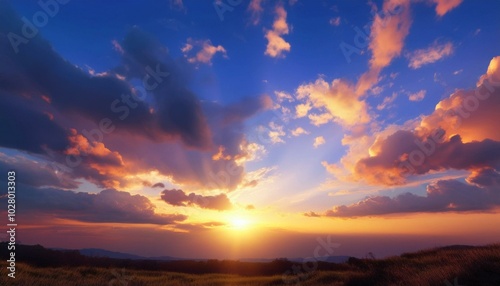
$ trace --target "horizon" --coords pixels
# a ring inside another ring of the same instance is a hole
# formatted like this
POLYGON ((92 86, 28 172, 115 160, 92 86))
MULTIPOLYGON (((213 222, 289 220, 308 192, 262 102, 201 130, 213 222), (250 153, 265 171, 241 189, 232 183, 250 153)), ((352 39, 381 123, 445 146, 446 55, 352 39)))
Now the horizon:
MULTIPOLYGON (((201 1, 177 0, 140 2, 129 1, 119 4, 61 0, 22 2, 0 0, 0 181, 9 187, 15 181, 15 192, 1 191, 0 200, 6 207, 15 196, 15 241, 52 248, 76 249, 95 248, 147 257, 169 256, 190 259, 217 259, 343 256, 364 257, 370 253, 379 258, 446 245, 486 245, 500 242, 500 206, 500 128, 500 61, 500 2, 449 0, 306 1, 302 0, 201 1)), ((5 221, 13 215, 5 206, 0 211, 5 221)), ((0 239, 8 238, 9 222, 0 239)))

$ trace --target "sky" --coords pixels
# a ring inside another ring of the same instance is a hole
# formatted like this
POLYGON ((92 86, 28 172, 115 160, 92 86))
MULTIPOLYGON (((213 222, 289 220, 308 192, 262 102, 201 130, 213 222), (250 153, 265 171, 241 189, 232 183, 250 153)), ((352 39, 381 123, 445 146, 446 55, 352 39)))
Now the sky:
MULTIPOLYGON (((69 0, 25 1, 0 1, 0 181, 7 182, 7 171, 16 171, 18 238, 22 243, 74 249, 93 247, 148 256, 166 255, 186 258, 311 257, 317 245, 331 245, 324 254, 362 256, 370 252, 379 257, 448 244, 485 244, 498 242, 500 218, 500 109, 500 1, 449 0, 317 1, 226 0, 208 1, 181 0, 104 2, 69 0)), ((5 206, 8 197, 4 191, 0 198, 5 206)))

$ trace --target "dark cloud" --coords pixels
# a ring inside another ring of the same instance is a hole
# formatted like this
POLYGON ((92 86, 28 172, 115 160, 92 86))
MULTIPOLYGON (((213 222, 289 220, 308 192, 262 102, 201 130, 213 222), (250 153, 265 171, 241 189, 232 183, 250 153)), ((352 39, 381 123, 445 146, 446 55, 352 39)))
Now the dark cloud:
POLYGON ((122 48, 124 52, 123 59, 123 67, 118 67, 117 70, 124 73, 128 78, 136 78, 142 80, 145 89, 152 93, 154 97, 159 126, 163 132, 178 135, 187 145, 202 148, 211 146, 211 137, 209 128, 199 100, 187 87, 185 76, 180 64, 176 63, 169 57, 167 49, 152 37, 137 28, 133 28, 127 35, 123 41, 122 48))
POLYGON ((197 206, 201 208, 219 210, 228 210, 234 208, 231 202, 225 194, 221 194, 214 196, 207 196, 197 195, 194 193, 186 194, 181 190, 171 189, 173 190, 165 190, 161 192, 161 199, 167 203, 171 205, 178 206, 197 206))
POLYGON ((500 189, 500 175, 498 172, 491 168, 487 168, 485 169, 475 170, 467 179, 467 183, 474 184, 480 186, 492 188, 495 187, 500 189))
MULTIPOLYGON (((24 100, 10 98, 0 90, 0 132, 3 136, 0 136, 0 146, 17 149, 24 150, 35 153, 43 153, 42 145, 46 146, 54 150, 62 151, 68 146, 69 142, 67 138, 68 132, 51 120, 49 116, 33 108, 24 100)), ((0 84, 0 89, 3 87, 0 84)))
POLYGON ((0 119, 3 123, 0 127, 1 133, 10 135, 0 137, 0 147, 4 147, 42 154, 57 164, 68 166, 73 179, 83 178, 101 187, 116 188, 127 186, 128 175, 157 170, 163 175, 172 177, 176 182, 190 184, 198 188, 219 188, 232 190, 240 183, 244 175, 243 167, 234 165, 248 155, 244 121, 258 112, 270 107, 269 97, 250 97, 227 106, 208 101, 201 102, 189 87, 193 67, 183 59, 175 60, 169 55, 168 49, 151 36, 134 27, 116 47, 123 59, 115 68, 97 75, 83 70, 65 59, 39 34, 14 49, 7 36, 11 31, 22 37, 22 21, 5 1, 0 1, 0 59, 3 64, 0 68, 0 119), (231 159, 224 161, 215 161, 211 158, 222 145, 231 159), (114 131, 104 132, 100 126, 105 119, 114 131), (137 81, 142 82, 138 87, 131 84, 137 81), (147 96, 146 100, 141 101, 137 98, 147 96), (81 140, 82 135, 86 137, 88 142, 81 140))
POLYGON ((309 212, 304 213, 304 216, 309 217, 321 217, 321 215, 316 213, 316 212, 311 211, 309 212))
POLYGON ((53 168, 51 165, 44 162, 38 162, 19 156, 8 156, 5 154, 0 152, 0 172, 3 174, 7 174, 7 172, 13 170, 17 172, 18 179, 19 179, 25 184, 35 187, 51 187, 67 189, 73 189, 78 187, 79 183, 72 178, 67 172, 58 172, 57 168, 53 168))
POLYGON ((355 173, 356 177, 361 178, 371 183, 386 184, 391 185, 404 183, 405 177, 409 174, 425 174, 431 171, 437 171, 449 169, 469 170, 473 169, 490 167, 495 168, 500 168, 500 142, 495 141, 488 139, 478 142, 476 141, 463 143, 460 135, 452 136, 447 142, 439 142, 435 140, 430 136, 426 138, 421 138, 413 132, 400 130, 389 136, 379 144, 381 145, 379 152, 374 156, 362 159, 356 163, 355 173))
POLYGON ((392 198, 385 196, 381 196, 369 197, 355 204, 339 206, 327 211, 324 215, 335 217, 354 217, 383 215, 397 213, 440 212, 491 211, 500 206, 500 173, 491 169, 482 169, 474 172, 467 180, 467 181, 475 184, 464 183, 457 180, 440 180, 427 186, 427 191, 426 196, 420 196, 410 193, 405 193, 392 198))
POLYGON ((156 183, 150 187, 154 188, 165 188, 165 185, 163 183, 159 182, 160 183, 156 183))
MULTIPOLYGON (((43 95, 50 99, 52 105, 67 114, 77 113, 96 122, 114 115, 111 109, 112 103, 117 100, 122 102, 122 95, 132 95, 131 85, 119 79, 113 74, 98 76, 92 76, 66 60, 56 53, 50 44, 38 34, 26 43, 19 45, 17 54, 6 35, 13 33, 23 37, 22 32, 23 21, 2 1, 0 19, 0 54, 7 59, 12 70, 1 70, 0 78, 2 78, 1 87, 15 94, 24 93, 31 93, 39 96, 43 95)), ((140 102, 138 104, 125 120, 116 120, 117 125, 136 129, 136 132, 147 132, 143 125, 152 121, 147 104, 140 102)))
MULTIPOLYGON (((186 219, 186 215, 176 214, 160 214, 155 212, 155 206, 151 203, 149 199, 141 195, 132 195, 127 192, 118 191, 113 189, 107 189, 97 193, 89 193, 68 191, 52 188, 35 188, 25 185, 20 185, 19 189, 23 191, 17 193, 18 207, 18 213, 24 215, 36 216, 37 214, 53 216, 53 218, 68 219, 86 222, 106 223, 110 222, 117 223, 150 224, 166 225, 175 223, 186 219)), ((6 201, 6 196, 3 196, 2 200, 6 201)))

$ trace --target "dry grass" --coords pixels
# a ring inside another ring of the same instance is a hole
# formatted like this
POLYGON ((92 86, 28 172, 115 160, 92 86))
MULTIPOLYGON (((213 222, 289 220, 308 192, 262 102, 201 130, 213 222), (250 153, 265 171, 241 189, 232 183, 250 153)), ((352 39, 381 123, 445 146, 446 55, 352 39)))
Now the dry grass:
POLYGON ((219 274, 210 274, 200 275, 155 271, 115 269, 88 267, 67 268, 63 267, 53 268, 36 268, 23 263, 17 264, 16 279, 6 278, 6 262, 1 263, 2 271, 0 279, 0 285, 47 286, 114 285, 131 286, 154 285, 189 286, 214 285, 301 285, 305 286, 328 285, 334 286, 339 285, 403 285, 407 286, 416 285, 422 286, 431 285, 449 285, 444 281, 449 281, 450 285, 454 285, 454 279, 458 278, 458 285, 466 285, 470 286, 481 285, 500 285, 500 244, 482 247, 468 248, 452 248, 428 250, 380 260, 351 260, 349 270, 337 271, 315 271, 304 277, 287 277, 284 281, 282 275, 245 277, 235 275, 219 274))

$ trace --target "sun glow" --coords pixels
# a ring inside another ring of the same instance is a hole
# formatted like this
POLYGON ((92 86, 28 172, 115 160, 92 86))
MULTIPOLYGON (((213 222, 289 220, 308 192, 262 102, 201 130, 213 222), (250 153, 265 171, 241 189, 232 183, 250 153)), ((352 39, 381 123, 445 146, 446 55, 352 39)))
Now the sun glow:
POLYGON ((229 224, 230 228, 236 230, 244 230, 249 228, 251 224, 251 221, 247 218, 237 216, 230 219, 229 224))

